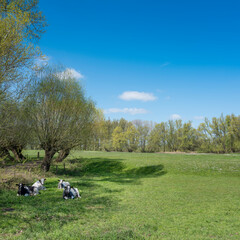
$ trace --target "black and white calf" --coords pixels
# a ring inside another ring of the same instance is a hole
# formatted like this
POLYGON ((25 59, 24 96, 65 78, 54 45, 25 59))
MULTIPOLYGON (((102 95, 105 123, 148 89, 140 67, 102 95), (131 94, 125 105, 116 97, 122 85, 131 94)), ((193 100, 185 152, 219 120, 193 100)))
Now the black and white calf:
POLYGON ((74 188, 69 185, 66 187, 65 188, 63 192, 63 199, 68 199, 81 198, 81 197, 77 188, 74 188))
POLYGON ((38 189, 32 186, 28 186, 24 184, 20 183, 21 184, 15 184, 19 187, 18 188, 17 196, 29 196, 38 194, 38 189))
POLYGON ((58 189, 63 189, 68 186, 70 186, 70 183, 65 181, 65 180, 60 179, 58 185, 58 189))
POLYGON ((46 190, 46 186, 45 188, 44 183, 46 179, 43 178, 35 182, 32 186, 33 187, 37 188, 39 190, 46 190))

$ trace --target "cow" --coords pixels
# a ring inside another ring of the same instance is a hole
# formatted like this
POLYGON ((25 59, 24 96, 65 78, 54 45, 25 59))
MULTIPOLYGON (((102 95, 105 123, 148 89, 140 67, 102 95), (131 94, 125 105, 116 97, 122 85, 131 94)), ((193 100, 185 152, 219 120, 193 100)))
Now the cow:
POLYGON ((37 188, 32 186, 28 186, 22 183, 18 184, 15 184, 19 187, 18 188, 17 196, 30 196, 38 194, 38 190, 37 188))
POLYGON ((31 186, 37 188, 39 190, 46 190, 46 187, 42 185, 45 183, 43 182, 47 179, 43 178, 39 180, 35 182, 35 183, 31 186))
POLYGON ((65 187, 63 193, 63 199, 68 199, 81 198, 81 197, 77 188, 72 187, 69 185, 65 187))
POLYGON ((59 181, 58 185, 58 189, 63 189, 68 186, 70 186, 70 183, 65 181, 66 180, 59 179, 61 180, 57 180, 59 181))

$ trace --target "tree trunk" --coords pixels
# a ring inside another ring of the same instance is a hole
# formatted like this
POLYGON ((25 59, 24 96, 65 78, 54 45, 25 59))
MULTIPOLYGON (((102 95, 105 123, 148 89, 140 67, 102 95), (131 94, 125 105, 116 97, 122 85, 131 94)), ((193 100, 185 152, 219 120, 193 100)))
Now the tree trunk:
POLYGON ((0 148, 0 158, 8 158, 12 161, 14 161, 14 159, 10 154, 7 148, 0 148))
POLYGON ((45 150, 45 156, 41 165, 41 167, 45 172, 46 170, 46 172, 50 170, 50 168, 52 160, 53 157, 56 152, 55 150, 51 149, 52 150, 46 149, 45 150))
POLYGON ((22 154, 22 148, 20 147, 14 146, 10 148, 10 149, 14 155, 15 159, 19 162, 21 162, 27 158, 22 154))
POLYGON ((70 153, 70 149, 65 149, 67 150, 61 150, 58 155, 57 159, 54 161, 58 162, 62 162, 70 153))

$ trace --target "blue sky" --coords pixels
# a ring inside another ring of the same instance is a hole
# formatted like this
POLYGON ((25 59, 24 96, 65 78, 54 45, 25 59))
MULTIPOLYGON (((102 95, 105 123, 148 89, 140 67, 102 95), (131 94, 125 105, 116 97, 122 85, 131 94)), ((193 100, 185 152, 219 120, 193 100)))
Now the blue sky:
POLYGON ((77 75, 84 86, 87 95, 92 97, 98 107, 104 110, 106 118, 117 119, 123 117, 128 120, 141 119, 157 122, 166 121, 171 118, 180 118, 184 121, 191 120, 196 127, 204 117, 212 118, 221 114, 240 114, 239 104, 240 100, 240 17, 239 13, 240 5, 239 1, 181 1, 163 0, 155 1, 95 0, 64 1, 60 0, 40 0, 40 7, 47 19, 49 25, 39 44, 44 54, 46 54, 52 63, 61 63, 75 73, 77 72, 82 75, 77 75))

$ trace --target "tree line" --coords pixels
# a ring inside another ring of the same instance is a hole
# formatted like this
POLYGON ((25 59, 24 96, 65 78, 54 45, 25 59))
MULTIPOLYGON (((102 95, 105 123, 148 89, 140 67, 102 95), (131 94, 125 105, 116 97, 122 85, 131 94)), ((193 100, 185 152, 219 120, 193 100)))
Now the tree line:
POLYGON ((156 123, 148 121, 134 120, 136 121, 127 121, 123 118, 119 120, 105 120, 103 115, 98 117, 98 119, 95 125, 94 135, 92 136, 92 140, 87 147, 87 149, 92 150, 119 151, 126 151, 131 152, 135 151, 140 152, 174 152, 179 151, 188 152, 193 151, 211 153, 225 153, 240 152, 240 116, 233 115, 215 117, 210 120, 206 118, 197 128, 193 127, 190 121, 185 123, 181 120, 170 120, 166 122, 156 123))

